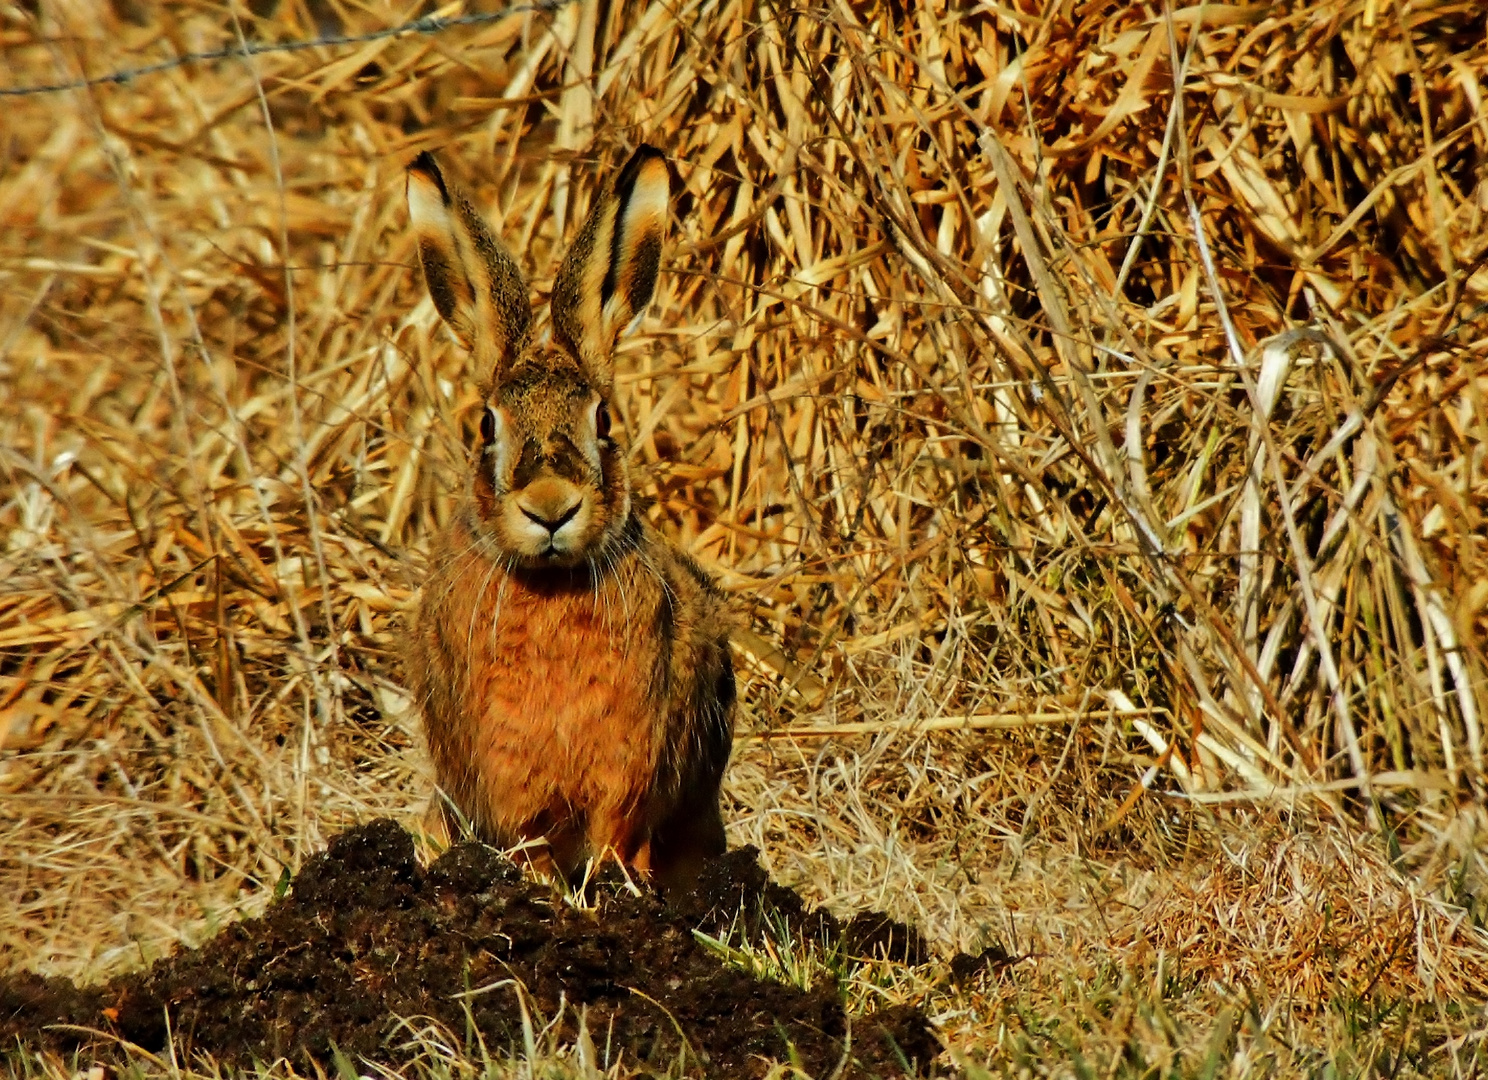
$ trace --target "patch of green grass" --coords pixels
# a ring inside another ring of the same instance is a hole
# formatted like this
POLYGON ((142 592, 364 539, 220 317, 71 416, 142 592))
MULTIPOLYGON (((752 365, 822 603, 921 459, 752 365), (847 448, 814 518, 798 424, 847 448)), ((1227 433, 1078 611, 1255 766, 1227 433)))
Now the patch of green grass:
POLYGON ((839 942, 829 942, 800 934, 783 918, 774 912, 764 912, 760 919, 761 932, 751 935, 745 930, 745 921, 741 911, 725 932, 715 937, 696 929, 692 932, 698 942, 728 965, 754 978, 774 981, 808 991, 825 979, 841 992, 862 964, 844 954, 839 942))

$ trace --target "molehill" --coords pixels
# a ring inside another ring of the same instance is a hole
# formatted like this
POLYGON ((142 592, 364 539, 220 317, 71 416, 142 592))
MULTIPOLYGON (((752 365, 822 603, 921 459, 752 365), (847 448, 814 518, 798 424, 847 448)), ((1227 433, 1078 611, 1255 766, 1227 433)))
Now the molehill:
MULTIPOLYGON (((523 1008, 539 1025, 558 1016, 564 1039, 577 1038, 580 1016, 597 1046, 636 1065, 669 1066, 685 1053, 688 1075, 758 1077, 792 1056, 812 1075, 828 1075, 842 1059, 849 1024, 836 986, 819 984, 806 991, 737 971, 697 941, 693 929, 716 936, 737 923, 755 935, 762 919, 857 955, 884 954, 903 963, 925 959, 925 942, 916 932, 874 913, 841 923, 767 878, 753 849, 741 849, 709 864, 695 891, 670 901, 610 884, 599 885, 593 908, 579 908, 523 876, 496 851, 476 843, 458 844, 425 869, 418 863, 411 836, 387 819, 344 832, 304 865, 288 892, 260 917, 235 924, 202 946, 90 988, 27 973, 0 976, 0 1043, 117 1060, 125 1056, 119 1039, 159 1053, 173 1036, 181 1061, 203 1054, 231 1067, 285 1058, 304 1073, 333 1067, 335 1055, 398 1066, 431 1049, 410 1030, 442 1030, 455 1047, 475 1046, 474 1029, 495 1054, 521 1044, 523 1008)), ((853 1018, 844 1078, 926 1073, 940 1047, 921 1011, 901 1005, 853 1018)))

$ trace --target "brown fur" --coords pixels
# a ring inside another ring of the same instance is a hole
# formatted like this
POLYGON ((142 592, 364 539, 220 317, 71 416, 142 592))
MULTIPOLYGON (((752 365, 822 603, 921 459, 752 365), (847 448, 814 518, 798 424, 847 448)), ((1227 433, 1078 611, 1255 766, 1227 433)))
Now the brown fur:
POLYGON ((443 794, 482 838, 504 847, 538 844, 532 862, 566 876, 606 852, 666 887, 685 886, 703 859, 725 850, 718 791, 732 740, 734 685, 722 597, 699 568, 634 512, 623 448, 603 430, 611 376, 608 358, 621 325, 649 302, 655 279, 665 181, 656 153, 643 148, 619 174, 641 190, 634 203, 607 186, 558 277, 567 284, 555 300, 554 321, 567 329, 551 343, 531 342, 511 289, 522 285, 512 263, 457 194, 448 191, 431 158, 421 157, 410 174, 410 195, 426 276, 442 313, 476 355, 495 354, 481 445, 475 448, 469 501, 438 543, 406 645, 407 680, 424 717, 428 744, 443 794), (622 282, 618 302, 583 292, 622 282), (516 282, 494 296, 468 284, 516 282), (497 267, 464 268, 462 259, 496 259, 497 267))

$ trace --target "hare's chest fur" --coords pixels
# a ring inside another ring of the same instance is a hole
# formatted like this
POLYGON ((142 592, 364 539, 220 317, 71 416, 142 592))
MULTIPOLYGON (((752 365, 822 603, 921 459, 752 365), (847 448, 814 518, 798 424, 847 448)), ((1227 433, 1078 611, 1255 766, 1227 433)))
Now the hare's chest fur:
POLYGON ((468 708, 486 764, 485 775, 507 777, 509 784, 539 797, 547 790, 581 807, 618 799, 633 802, 642 797, 654 771, 657 703, 652 686, 656 658, 645 653, 618 598, 573 587, 536 584, 513 577, 505 579, 479 599, 473 622, 485 642, 472 648, 468 708))
POLYGON ((629 849, 643 843, 664 740, 665 692, 657 673, 665 670, 648 629, 656 621, 655 601, 627 594, 623 580, 610 574, 596 583, 583 574, 509 574, 476 556, 452 561, 428 583, 410 647, 423 655, 429 678, 421 689, 431 752, 448 794, 471 815, 481 832, 512 841, 546 835, 561 863, 594 847, 612 846, 629 858, 629 849))

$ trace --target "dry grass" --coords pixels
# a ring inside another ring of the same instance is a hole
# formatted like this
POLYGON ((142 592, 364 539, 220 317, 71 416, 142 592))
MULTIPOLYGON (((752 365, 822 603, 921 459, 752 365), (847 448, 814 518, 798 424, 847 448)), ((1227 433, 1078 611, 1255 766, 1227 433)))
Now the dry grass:
MULTIPOLYGON (((659 301, 623 356, 619 411, 653 515, 719 573, 741 610, 742 735, 727 784, 731 840, 760 844, 774 873, 837 908, 888 907, 951 947, 999 942, 1025 960, 965 993, 909 972, 883 992, 930 1002, 952 1048, 997 1070, 1125 1069, 1304 1070, 1322 1058, 1481 1070, 1483 1018, 1464 1005, 1488 994, 1483 799, 1488 476, 1488 55, 1479 0, 1151 8, 1134 5, 747 5, 734 0, 606 6, 586 1, 438 33, 183 66, 125 83, 0 101, 0 895, 0 965, 96 978, 260 907, 283 873, 345 824, 383 813, 416 822, 429 786, 392 648, 428 537, 456 500, 476 384, 421 292, 401 202, 402 165, 428 147, 479 197, 542 291, 605 163, 643 139, 670 150, 681 186, 659 301)), ((341 0, 249 4, 13 0, 0 7, 5 86, 51 83, 233 43, 389 27, 417 11, 341 0)))

